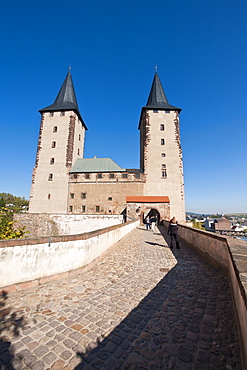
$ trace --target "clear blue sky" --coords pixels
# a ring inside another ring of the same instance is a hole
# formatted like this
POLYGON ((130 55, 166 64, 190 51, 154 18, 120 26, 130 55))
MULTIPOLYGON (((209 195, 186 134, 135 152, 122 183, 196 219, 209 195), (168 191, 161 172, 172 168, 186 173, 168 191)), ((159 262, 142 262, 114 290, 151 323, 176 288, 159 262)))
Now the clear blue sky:
POLYGON ((146 104, 156 66, 170 104, 181 107, 181 136, 184 164, 186 205, 186 211, 207 213, 220 212, 247 212, 247 158, 246 154, 247 122, 246 104, 247 98, 247 28, 246 24, 247 0, 152 0, 73 0, 11 1, 1 4, 0 27, 1 36, 0 143, 1 167, 0 192, 8 192, 14 195, 29 198, 32 171, 35 159, 40 120, 38 110, 52 104, 71 65, 74 85, 81 114, 88 128, 86 138, 85 157, 110 157, 123 168, 139 168, 139 132, 137 128, 141 107, 146 104))

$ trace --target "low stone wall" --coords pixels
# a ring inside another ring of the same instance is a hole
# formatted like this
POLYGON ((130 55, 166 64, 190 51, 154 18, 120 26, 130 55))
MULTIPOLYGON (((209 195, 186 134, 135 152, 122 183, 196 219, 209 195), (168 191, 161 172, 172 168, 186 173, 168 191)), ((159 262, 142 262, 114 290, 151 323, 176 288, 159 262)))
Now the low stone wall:
POLYGON ((123 215, 86 215, 64 214, 56 214, 34 213, 26 213, 24 214, 20 213, 14 215, 14 219, 16 222, 15 227, 24 227, 25 225, 27 231, 29 231, 29 237, 51 236, 66 235, 72 235, 79 234, 96 230, 119 224, 121 224, 123 220, 123 215))
POLYGON ((86 266, 98 257, 132 230, 140 223, 136 221, 113 226, 107 228, 82 234, 76 235, 34 238, 7 240, 0 240, 0 288, 4 288, 9 292, 23 289, 50 281, 55 279, 68 277, 69 271, 81 272, 77 270, 86 266))
MULTIPOLYGON (((238 328, 242 353, 242 358, 243 368, 247 369, 247 242, 230 237, 224 237, 205 231, 183 225, 179 225, 179 238, 181 239, 210 262, 225 271, 229 277, 237 320, 238 324, 238 328)), ((169 223, 164 220, 164 224, 167 228, 169 223)))

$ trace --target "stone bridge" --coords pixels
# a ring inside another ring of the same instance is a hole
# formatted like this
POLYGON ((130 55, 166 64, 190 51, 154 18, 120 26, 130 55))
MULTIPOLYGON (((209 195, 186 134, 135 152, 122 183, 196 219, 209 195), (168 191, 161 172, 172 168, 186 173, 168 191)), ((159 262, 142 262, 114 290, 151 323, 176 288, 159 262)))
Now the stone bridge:
POLYGON ((226 238, 180 225, 179 230, 181 249, 170 250, 166 225, 157 226, 154 232, 145 230, 145 226, 129 223, 81 236, 65 237, 32 241, 23 240, 0 242, 1 257, 11 273, 11 255, 16 267, 15 283, 7 276, 5 281, 13 282, 2 288, 0 315, 0 369, 61 370, 100 369, 246 369, 246 337, 247 333, 246 312, 246 286, 247 272, 246 265, 247 243, 230 238, 226 238), (76 242, 81 239, 81 253, 88 249, 87 238, 98 251, 97 239, 100 245, 107 244, 111 247, 91 256, 85 268, 76 268, 80 249, 76 242), (43 267, 43 259, 50 267, 40 276, 34 274, 34 280, 26 280, 25 269, 29 271, 32 264, 38 269, 38 260, 43 267), (64 248, 73 266, 74 271, 68 271, 61 255, 64 248), (55 265, 63 264, 64 272, 59 271, 55 265), (75 245, 75 260, 73 263, 73 249, 69 243, 75 245), (116 230, 128 227, 123 234, 116 230), (23 264, 22 248, 27 259, 23 264), (29 255, 25 248, 25 243, 29 245, 29 255), (107 241, 100 238, 108 234, 107 241), (113 237, 112 233, 118 234, 117 239, 113 237), (52 269, 51 260, 56 268, 52 269))

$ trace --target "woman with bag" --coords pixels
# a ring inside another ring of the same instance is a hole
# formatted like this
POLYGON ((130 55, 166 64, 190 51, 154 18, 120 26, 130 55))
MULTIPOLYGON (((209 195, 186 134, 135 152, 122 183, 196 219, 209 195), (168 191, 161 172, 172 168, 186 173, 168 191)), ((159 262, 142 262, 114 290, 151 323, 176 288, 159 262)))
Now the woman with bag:
POLYGON ((172 249, 175 243, 177 249, 180 249, 178 237, 178 223, 175 217, 173 217, 170 221, 168 232, 168 236, 169 234, 171 238, 171 244, 170 248, 172 249))

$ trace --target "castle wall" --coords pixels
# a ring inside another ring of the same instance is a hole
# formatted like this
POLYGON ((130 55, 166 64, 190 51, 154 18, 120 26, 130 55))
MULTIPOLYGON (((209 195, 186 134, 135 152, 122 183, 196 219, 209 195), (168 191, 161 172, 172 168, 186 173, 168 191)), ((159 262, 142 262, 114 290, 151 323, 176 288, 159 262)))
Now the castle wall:
POLYGON ((141 163, 144 169, 146 180, 144 187, 144 196, 155 195, 164 195, 169 197, 170 201, 170 210, 171 216, 176 216, 177 219, 181 221, 185 220, 184 188, 183 173, 182 152, 180 143, 179 122, 178 111, 170 111, 160 110, 156 113, 152 110, 144 111, 141 127, 141 136, 142 146, 141 163))
MULTIPOLYGON (((198 253, 208 260, 212 264, 223 270, 227 274, 230 281, 230 285, 237 318, 238 330, 241 346, 242 368, 247 369, 247 284, 246 280, 247 272, 247 252, 246 243, 247 242, 230 237, 222 237, 209 232, 190 227, 183 225, 178 225, 178 234, 180 239, 181 239, 198 253)), ((168 222, 164 221, 164 225, 168 228, 168 222)))
POLYGON ((97 179, 97 173, 92 173, 87 181, 84 174, 77 174, 77 178, 75 180, 73 174, 70 176, 69 193, 69 212, 83 214, 81 213, 92 214, 98 213, 101 214, 120 214, 126 209, 126 196, 133 195, 143 195, 144 180, 143 174, 140 174, 140 178, 136 178, 136 173, 128 174, 128 181, 122 178, 122 173, 114 173, 114 178, 110 180, 110 173, 102 173, 102 178, 97 179), (83 205, 85 207, 84 212, 82 209, 83 205))
MULTIPOLYGON (((123 170, 123 173, 105 173, 106 167, 101 168, 101 173, 79 173, 71 172, 76 159, 83 158, 84 150, 85 131, 86 127, 82 120, 78 109, 70 71, 67 76, 53 105, 43 109, 40 130, 35 166, 33 172, 31 193, 30 198, 29 213, 68 214, 105 214, 114 215, 126 212, 126 196, 168 196, 170 200, 170 216, 175 216, 180 221, 185 221, 184 187, 182 153, 180 142, 179 121, 179 109, 169 105, 156 72, 148 101, 152 109, 145 107, 142 110, 140 125, 140 170, 123 170), (69 110, 73 106, 77 108, 73 111, 69 110)), ((161 218, 168 218, 168 212, 164 208, 161 218)), ((97 171, 98 166, 90 168, 93 171, 97 171)), ((138 215, 132 215, 135 219, 138 215)))
POLYGON ((122 224, 113 226, 103 229, 77 235, 59 236, 51 238, 47 237, 9 240, 0 240, 0 287, 7 287, 5 290, 9 292, 23 289, 50 281, 68 277, 70 271, 74 270, 75 273, 94 260, 131 231, 138 225, 139 221, 122 224))
POLYGON ((14 214, 15 226, 18 227, 24 227, 25 225, 27 231, 29 232, 28 237, 56 236, 63 235, 73 235, 100 229, 108 227, 115 225, 121 224, 123 220, 123 215, 95 215, 51 214, 33 214, 14 214))

